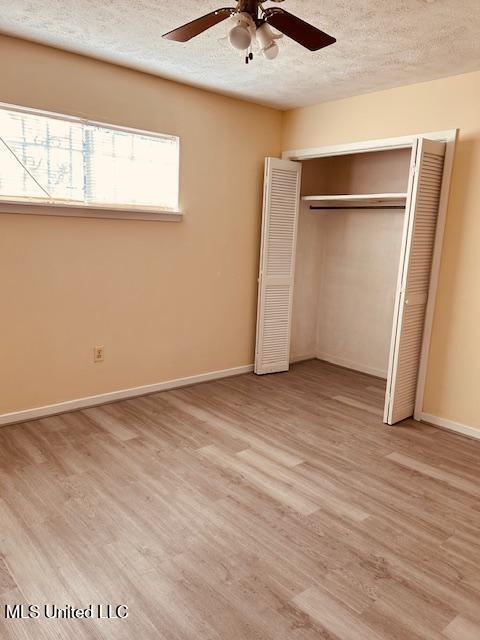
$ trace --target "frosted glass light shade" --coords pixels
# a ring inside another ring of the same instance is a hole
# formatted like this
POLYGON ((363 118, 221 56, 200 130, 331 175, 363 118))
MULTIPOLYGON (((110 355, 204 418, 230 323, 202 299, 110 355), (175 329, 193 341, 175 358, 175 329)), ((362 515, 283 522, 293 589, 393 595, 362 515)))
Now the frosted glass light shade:
POLYGON ((239 24, 231 29, 229 33, 229 40, 231 45, 235 48, 241 50, 246 50, 251 44, 252 39, 248 27, 242 24, 239 24))

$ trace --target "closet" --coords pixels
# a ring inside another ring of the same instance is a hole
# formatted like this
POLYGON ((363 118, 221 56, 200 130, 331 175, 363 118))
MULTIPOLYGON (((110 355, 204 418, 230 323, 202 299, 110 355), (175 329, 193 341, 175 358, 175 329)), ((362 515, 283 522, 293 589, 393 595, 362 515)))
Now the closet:
POLYGON ((393 424, 413 415, 422 360, 428 338, 425 323, 434 301, 429 296, 435 245, 441 243, 442 228, 437 224, 444 174, 446 142, 413 136, 408 143, 374 150, 327 154, 297 161, 266 158, 260 263, 255 372, 260 375, 288 370, 290 362, 314 357, 387 379, 384 422, 393 424))

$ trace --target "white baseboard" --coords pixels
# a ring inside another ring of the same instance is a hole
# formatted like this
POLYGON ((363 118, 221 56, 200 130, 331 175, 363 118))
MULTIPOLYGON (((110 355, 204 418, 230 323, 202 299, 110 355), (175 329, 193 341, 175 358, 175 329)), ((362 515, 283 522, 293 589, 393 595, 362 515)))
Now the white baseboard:
POLYGON ((387 379, 387 371, 383 369, 372 367, 350 360, 337 357, 326 353, 320 352, 316 354, 316 358, 339 366, 358 371, 384 379, 387 379))
MULTIPOLYGON (((149 394, 234 376, 252 372, 254 368, 253 364, 176 379, 154 384, 125 389, 63 402, 5 414, 0 414, 0 426, 33 420, 54 415, 149 394)), ((426 413, 421 413, 420 417, 421 421, 476 439, 480 439, 480 429, 468 426, 426 413)), ((299 362, 315 358, 380 377, 385 377, 385 372, 349 361, 332 357, 326 354, 316 354, 318 355, 292 357, 291 362, 299 362)))
POLYGON ((467 436, 476 439, 480 439, 480 429, 462 424, 426 413, 422 412, 420 416, 421 421, 431 424, 435 426, 467 436))
POLYGON ((25 410, 0 415, 0 426, 27 421, 76 410, 109 403, 116 401, 196 384, 208 381, 245 374, 253 371, 253 364, 201 374, 154 384, 141 386, 82 398, 25 410))

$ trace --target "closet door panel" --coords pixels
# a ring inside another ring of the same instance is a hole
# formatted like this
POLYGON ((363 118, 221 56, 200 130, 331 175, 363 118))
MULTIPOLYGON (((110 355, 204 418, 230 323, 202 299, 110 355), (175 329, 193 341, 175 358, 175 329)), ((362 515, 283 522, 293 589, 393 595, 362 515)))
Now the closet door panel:
POLYGON ((301 164, 267 157, 265 164, 265 176, 258 300, 256 353, 255 358, 255 373, 262 374, 286 371, 289 367, 289 360, 295 255, 300 189, 301 164))
POLYGON ((409 189, 409 200, 407 204, 405 225, 392 339, 392 347, 387 384, 387 392, 384 420, 389 424, 394 424, 413 415, 414 411, 419 366, 423 340, 425 317, 429 287, 443 172, 445 148, 445 144, 424 139, 418 139, 413 149, 414 159, 409 189))

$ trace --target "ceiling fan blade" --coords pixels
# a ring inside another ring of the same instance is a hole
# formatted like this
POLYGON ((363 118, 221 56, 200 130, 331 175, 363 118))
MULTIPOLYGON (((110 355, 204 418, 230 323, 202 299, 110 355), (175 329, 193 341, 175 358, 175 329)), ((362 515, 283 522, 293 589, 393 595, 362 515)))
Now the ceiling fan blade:
POLYGON ((162 37, 179 42, 186 42, 213 26, 223 21, 235 13, 237 9, 229 8, 221 8, 177 28, 163 35, 162 37))
POLYGON ((280 8, 272 8, 266 10, 263 16, 267 23, 276 29, 297 42, 311 51, 315 51, 335 43, 336 39, 294 15, 280 8))

